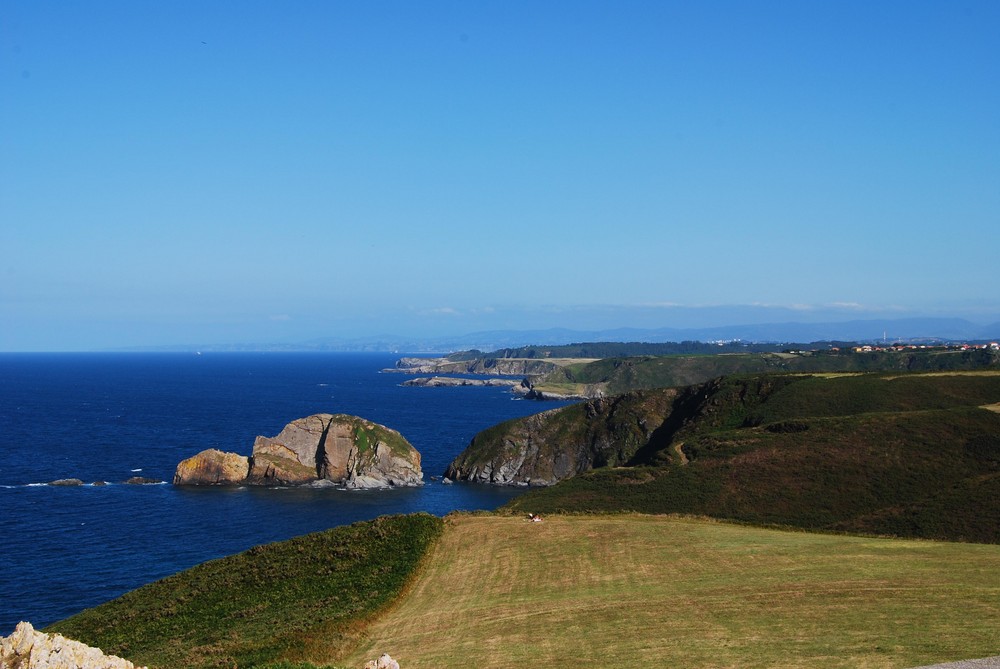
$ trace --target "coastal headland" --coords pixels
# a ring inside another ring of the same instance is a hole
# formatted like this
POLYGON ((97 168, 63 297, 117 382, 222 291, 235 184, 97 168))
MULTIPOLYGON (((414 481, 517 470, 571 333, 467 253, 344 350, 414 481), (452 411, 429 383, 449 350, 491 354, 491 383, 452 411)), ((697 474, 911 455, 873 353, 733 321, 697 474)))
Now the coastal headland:
MULTIPOLYGON (((689 386, 632 391, 502 423, 478 434, 448 473, 471 481, 533 486, 496 513, 386 517, 247 551, 188 570, 56 624, 47 629, 153 668, 231 666, 285 669, 358 666, 386 652, 404 667, 533 666, 607 667, 642 659, 656 666, 869 667, 901 668, 996 654, 995 622, 1000 616, 994 567, 1000 558, 1000 370, 956 370, 944 372, 796 373, 725 376, 689 386)), ((374 424, 352 417, 320 414, 291 422, 278 436, 257 438, 252 462, 234 459, 236 482, 289 482, 349 480, 327 453, 392 450, 374 424)), ((224 462, 206 478, 226 483, 224 462)))
MULTIPOLYGON (((437 358, 403 358, 384 372, 443 375, 486 376, 490 384, 502 383, 502 376, 519 376, 520 382, 511 385, 512 392, 526 399, 544 400, 591 399, 613 396, 634 390, 685 386, 705 382, 724 375, 774 373, 965 371, 981 369, 1000 369, 1000 351, 996 344, 964 344, 863 346, 844 342, 819 342, 797 345, 724 345, 684 342, 679 344, 599 343, 505 349, 488 353, 468 351, 437 358)), ((452 382, 417 377, 402 385, 440 387, 452 382)), ((453 385, 478 385, 456 381, 453 385)))

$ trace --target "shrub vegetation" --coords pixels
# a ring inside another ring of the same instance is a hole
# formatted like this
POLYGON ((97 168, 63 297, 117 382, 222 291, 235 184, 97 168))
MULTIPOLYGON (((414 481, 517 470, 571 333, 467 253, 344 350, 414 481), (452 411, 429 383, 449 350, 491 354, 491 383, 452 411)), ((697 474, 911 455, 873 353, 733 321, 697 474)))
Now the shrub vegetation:
MULTIPOLYGON (((829 378, 789 375, 728 378, 685 389, 678 395, 658 434, 660 441, 638 450, 629 467, 595 469, 546 489, 535 490, 508 503, 511 512, 610 511, 698 514, 762 524, 903 536, 1000 543, 1000 414, 980 407, 1000 400, 1000 374, 974 375, 854 375, 829 378)), ((639 402, 657 392, 632 393, 639 402)), ((569 416, 580 409, 567 408, 553 413, 569 416)))
POLYGON ((606 394, 620 394, 631 390, 682 386, 700 383, 725 375, 753 374, 782 372, 809 373, 897 371, 902 372, 963 371, 1000 368, 1000 356, 994 351, 978 349, 966 351, 921 350, 857 352, 851 351, 827 352, 736 352, 726 355, 721 354, 647 355, 624 357, 609 357, 591 362, 563 366, 532 380, 533 388, 541 392, 594 396, 594 389, 598 388, 606 394))
POLYGON ((243 553, 206 563, 143 587, 51 626, 46 631, 59 633, 139 663, 162 669, 210 667, 271 667, 275 669, 301 669, 308 662, 333 662, 362 637, 367 623, 394 601, 413 579, 426 552, 442 533, 443 521, 426 513, 404 516, 389 516, 250 549, 243 553))

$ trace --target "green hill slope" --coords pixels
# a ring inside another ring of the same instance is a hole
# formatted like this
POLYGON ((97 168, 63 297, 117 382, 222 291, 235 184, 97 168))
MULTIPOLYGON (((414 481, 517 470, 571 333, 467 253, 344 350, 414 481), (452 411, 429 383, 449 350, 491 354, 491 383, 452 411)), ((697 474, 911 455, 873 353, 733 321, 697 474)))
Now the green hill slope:
MULTIPOLYGON (((618 414, 644 415, 646 442, 632 445, 627 467, 601 467, 515 499, 506 507, 512 511, 627 511, 701 514, 756 523, 791 525, 807 528, 1000 543, 1000 413, 982 407, 1000 402, 1000 373, 956 375, 861 375, 821 377, 783 375, 724 379, 682 389, 631 393, 619 399, 618 414), (651 423, 650 407, 660 407, 669 399, 671 408, 651 423)), ((525 434, 516 421, 492 437, 511 451, 520 445, 559 458, 564 451, 575 452, 575 445, 557 438, 545 441, 550 421, 560 425, 559 433, 571 435, 603 401, 546 413, 542 426, 525 434)), ((604 419, 589 423, 586 440, 601 437, 613 443, 604 419)))
POLYGON ((368 622, 399 596, 414 577, 425 554, 442 532, 442 520, 426 514, 380 518, 251 549, 243 553, 209 562, 138 589, 112 601, 50 626, 46 632, 57 632, 122 657, 160 669, 263 666, 273 662, 317 657, 334 658, 355 644, 368 622))

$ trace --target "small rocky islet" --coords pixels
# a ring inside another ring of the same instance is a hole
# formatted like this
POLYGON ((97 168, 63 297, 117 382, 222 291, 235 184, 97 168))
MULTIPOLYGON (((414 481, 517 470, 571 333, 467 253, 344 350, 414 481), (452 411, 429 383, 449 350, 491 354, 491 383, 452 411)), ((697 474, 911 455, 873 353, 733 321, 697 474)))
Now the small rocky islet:
MULTIPOLYGON (((44 485, 59 487, 70 487, 87 485, 82 479, 76 478, 63 478, 51 481, 44 485)), ((147 477, 133 476, 121 483, 125 485, 154 485, 164 483, 162 480, 147 477)), ((100 487, 108 485, 108 481, 98 480, 88 485, 100 487)))
POLYGON ((355 489, 419 486, 423 484, 420 454, 398 431, 356 416, 321 413, 293 420, 275 437, 257 436, 250 456, 213 449, 205 450, 178 463, 173 480, 174 485, 249 485, 272 486, 297 485, 332 485, 355 489))

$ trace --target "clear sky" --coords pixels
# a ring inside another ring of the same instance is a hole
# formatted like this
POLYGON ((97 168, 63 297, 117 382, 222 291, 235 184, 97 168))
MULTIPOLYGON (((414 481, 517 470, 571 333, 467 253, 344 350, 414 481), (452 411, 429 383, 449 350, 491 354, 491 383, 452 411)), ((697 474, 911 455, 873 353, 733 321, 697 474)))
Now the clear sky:
POLYGON ((6 0, 0 7, 0 350, 64 350, 175 343, 293 341, 326 336, 458 334, 483 329, 685 327, 700 308, 748 319, 746 306, 771 305, 811 318, 850 319, 872 314, 953 315, 984 323, 1000 320, 1000 2, 701 1, 281 2, 6 0))

